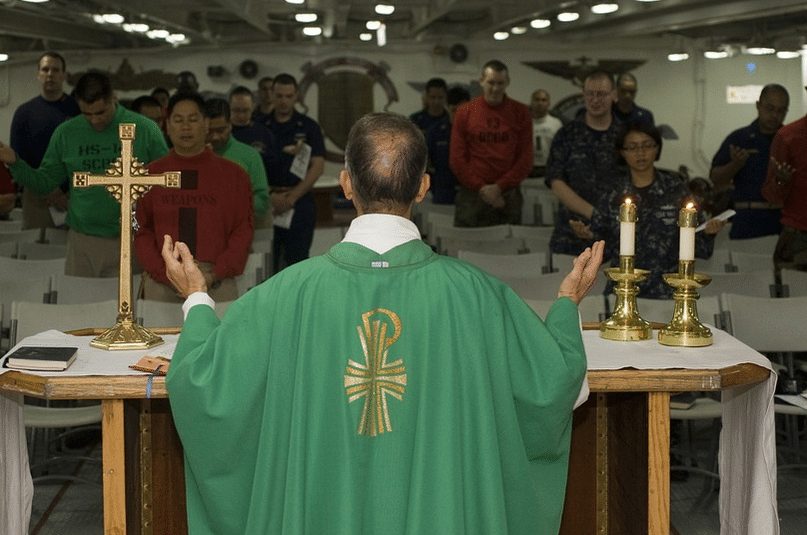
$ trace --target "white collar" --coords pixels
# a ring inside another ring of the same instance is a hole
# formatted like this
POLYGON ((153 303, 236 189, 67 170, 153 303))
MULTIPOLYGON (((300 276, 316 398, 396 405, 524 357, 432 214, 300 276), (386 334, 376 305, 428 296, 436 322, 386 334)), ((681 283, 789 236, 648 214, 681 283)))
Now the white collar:
POLYGON ((420 240, 421 236, 418 227, 410 220, 400 216, 388 214, 365 214, 354 219, 351 224, 342 241, 359 244, 379 254, 383 254, 392 249, 404 243, 414 240, 420 240))

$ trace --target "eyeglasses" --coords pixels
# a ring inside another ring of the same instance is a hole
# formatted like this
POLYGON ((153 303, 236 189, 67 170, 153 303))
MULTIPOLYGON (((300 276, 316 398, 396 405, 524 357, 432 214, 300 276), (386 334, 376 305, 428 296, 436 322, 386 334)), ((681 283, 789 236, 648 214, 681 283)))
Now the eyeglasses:
POLYGON ((595 99, 602 99, 606 98, 610 96, 612 92, 610 91, 599 91, 587 90, 583 92, 584 98, 595 99))
POLYGON ((650 151, 655 149, 659 146, 655 143, 644 143, 640 144, 633 144, 622 147, 624 151, 629 152, 650 151))

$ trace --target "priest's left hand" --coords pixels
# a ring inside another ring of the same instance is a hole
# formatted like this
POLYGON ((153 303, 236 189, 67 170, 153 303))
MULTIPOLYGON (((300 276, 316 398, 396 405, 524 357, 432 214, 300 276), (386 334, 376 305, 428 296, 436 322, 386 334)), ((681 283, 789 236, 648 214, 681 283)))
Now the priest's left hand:
POLYGON ((185 243, 181 242, 174 243, 169 235, 165 235, 162 251, 162 256, 166 266, 166 276, 180 295, 184 298, 195 292, 207 292, 207 285, 205 277, 195 262, 193 256, 185 243))
POLYGON ((600 266, 602 262, 604 249, 604 241, 595 241, 591 247, 585 249, 574 261, 572 270, 561 283, 558 293, 558 297, 567 297, 577 304, 586 296, 593 286, 598 275, 600 266))

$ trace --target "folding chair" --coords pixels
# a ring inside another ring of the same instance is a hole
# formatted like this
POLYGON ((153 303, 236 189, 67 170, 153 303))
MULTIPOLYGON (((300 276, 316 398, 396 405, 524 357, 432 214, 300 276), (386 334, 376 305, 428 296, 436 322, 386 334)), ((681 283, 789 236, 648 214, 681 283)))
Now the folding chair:
POLYGON ((546 265, 546 253, 511 254, 501 255, 476 252, 472 251, 461 250, 457 253, 459 258, 468 262, 496 277, 510 277, 514 278, 535 276, 541 274, 546 265))

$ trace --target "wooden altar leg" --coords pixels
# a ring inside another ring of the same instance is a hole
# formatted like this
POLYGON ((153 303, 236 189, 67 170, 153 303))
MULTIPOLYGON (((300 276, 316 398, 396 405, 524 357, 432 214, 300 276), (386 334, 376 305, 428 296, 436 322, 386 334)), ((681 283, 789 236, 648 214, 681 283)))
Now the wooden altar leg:
POLYGON ((102 401, 102 442, 103 478, 104 533, 108 535, 125 535, 126 531, 125 467, 124 438, 124 410, 123 400, 117 399, 107 399, 102 401))
POLYGON ((668 535, 670 528, 670 425, 669 400, 670 396, 668 392, 650 392, 648 396, 648 529, 649 535, 668 535))

